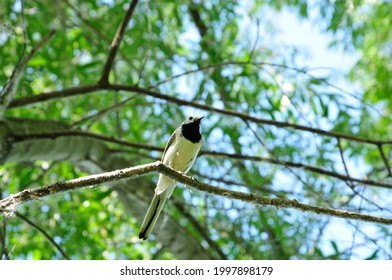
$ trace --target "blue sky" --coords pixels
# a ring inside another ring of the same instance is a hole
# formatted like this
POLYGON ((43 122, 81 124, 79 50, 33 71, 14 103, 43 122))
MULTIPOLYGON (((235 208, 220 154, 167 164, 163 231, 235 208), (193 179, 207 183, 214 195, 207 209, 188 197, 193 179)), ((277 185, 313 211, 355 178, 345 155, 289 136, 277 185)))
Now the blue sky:
MULTIPOLYGON (((277 36, 278 41, 286 44, 304 48, 310 56, 309 59, 303 59, 303 63, 312 67, 329 67, 334 73, 342 75, 348 71, 358 59, 358 54, 349 54, 341 49, 335 47, 332 49, 328 47, 333 38, 332 36, 321 31, 321 26, 316 26, 315 22, 300 19, 295 15, 287 11, 287 10, 277 14, 277 19, 275 20, 276 26, 281 32, 277 36)), ((316 18, 318 16, 313 14, 312 18, 316 18)))

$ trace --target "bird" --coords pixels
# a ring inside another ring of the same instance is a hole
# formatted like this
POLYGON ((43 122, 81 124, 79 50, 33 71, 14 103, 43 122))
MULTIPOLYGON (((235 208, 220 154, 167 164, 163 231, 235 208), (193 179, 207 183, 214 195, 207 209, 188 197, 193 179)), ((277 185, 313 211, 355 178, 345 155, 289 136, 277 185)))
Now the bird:
MULTIPOLYGON (((189 116, 185 120, 172 134, 164 150, 161 161, 166 165, 185 174, 191 169, 201 149, 203 141, 200 131, 200 124, 203 117, 189 116)), ((160 174, 158 180, 153 198, 142 223, 139 235, 139 239, 146 240, 152 231, 162 209, 166 201, 171 195, 177 184, 176 181, 167 176, 160 174)))

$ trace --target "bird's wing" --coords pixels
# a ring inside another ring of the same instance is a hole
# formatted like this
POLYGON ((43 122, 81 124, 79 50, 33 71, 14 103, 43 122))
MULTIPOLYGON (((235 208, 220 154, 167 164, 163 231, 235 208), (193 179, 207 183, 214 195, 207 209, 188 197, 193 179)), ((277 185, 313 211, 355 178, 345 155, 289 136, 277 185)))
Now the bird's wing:
POLYGON ((164 162, 164 158, 166 154, 166 153, 169 148, 173 143, 175 139, 176 133, 176 129, 172 134, 170 138, 169 139, 168 143, 167 143, 162 156, 161 161, 164 162))
POLYGON ((184 174, 188 173, 188 172, 192 167, 197 157, 196 155, 195 157, 190 159, 190 160, 187 164, 184 170, 183 169, 183 173, 186 173, 184 174))
MULTIPOLYGON (((170 194, 176 185, 176 182, 169 177, 160 174, 155 191, 156 194, 159 195, 165 191, 167 190, 170 194)), ((171 166, 172 162, 171 162, 174 158, 173 151, 173 147, 176 135, 176 129, 171 136, 166 146, 162 156, 161 161, 166 165, 167 165, 171 166), (169 161, 170 159, 171 157, 171 161, 169 161)))

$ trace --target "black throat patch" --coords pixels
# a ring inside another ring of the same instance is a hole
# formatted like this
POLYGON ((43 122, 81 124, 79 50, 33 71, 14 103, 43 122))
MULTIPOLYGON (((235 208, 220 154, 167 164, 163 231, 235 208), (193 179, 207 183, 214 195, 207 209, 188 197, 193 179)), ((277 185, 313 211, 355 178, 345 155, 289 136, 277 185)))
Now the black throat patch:
POLYGON ((181 132, 182 134, 185 138, 193 143, 199 143, 202 137, 199 130, 200 124, 200 122, 191 122, 193 123, 183 124, 181 126, 181 132))

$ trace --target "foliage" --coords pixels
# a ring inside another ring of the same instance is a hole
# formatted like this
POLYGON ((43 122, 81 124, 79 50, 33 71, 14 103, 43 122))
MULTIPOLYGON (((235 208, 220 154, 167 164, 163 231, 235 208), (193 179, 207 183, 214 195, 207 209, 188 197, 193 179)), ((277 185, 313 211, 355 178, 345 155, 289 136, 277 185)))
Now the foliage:
MULTIPOLYGON (((54 28, 56 34, 41 46, 28 64, 14 100, 5 113, 6 119, 17 119, 21 124, 27 119, 61 123, 69 131, 85 131, 131 142, 163 147, 171 133, 189 113, 205 115, 203 123, 204 151, 241 155, 248 158, 201 155, 190 173, 199 180, 225 188, 274 197, 285 197, 305 203, 391 218, 390 189, 351 180, 355 178, 386 184, 390 184, 391 133, 390 71, 391 5, 366 1, 325 1, 312 5, 305 1, 250 1, 246 4, 235 1, 144 1, 138 3, 124 34, 109 77, 110 84, 133 86, 148 91, 116 90, 105 84, 98 84, 115 34, 129 6, 129 1, 53 0, 23 2, 28 51, 37 44, 54 28), (334 46, 345 46, 348 56, 353 49, 362 55, 347 77, 361 88, 357 93, 350 93, 333 84, 329 76, 318 76, 297 61, 298 50, 293 47, 276 45, 272 22, 263 13, 277 13, 285 9, 298 12, 299 17, 314 21, 335 37, 334 46), (49 93, 63 92, 73 88, 78 94, 40 100, 35 103, 19 106, 16 101, 49 93), (324 173, 308 171, 303 164, 346 176, 342 179, 324 173), (85 85, 98 85, 99 89, 83 93, 79 89, 85 85), (236 116, 233 112, 266 121, 257 123, 236 116), (191 104, 207 105, 215 110, 203 110, 191 104), (192 102, 187 107, 175 100, 192 102), (161 93, 159 98, 150 93, 161 93)), ((303 213, 289 209, 259 208, 243 202, 216 197, 179 186, 164 210, 214 258, 243 259, 392 259, 390 227, 303 213)), ((170 259, 178 257, 171 246, 153 237, 144 243, 136 239, 141 221, 129 211, 113 185, 105 185, 52 197, 21 206, 18 211, 50 234, 72 259, 170 259)), ((3 160, 5 164, 0 168, 2 197, 30 188, 117 168, 149 162, 161 156, 156 150, 136 149, 123 144, 98 140, 97 146, 73 147, 82 145, 81 136, 72 136, 65 156, 50 146, 42 146, 41 151, 49 155, 44 158, 3 160), (94 156, 93 147, 102 152, 98 161, 94 156), (106 158, 118 164, 102 162, 106 158)), ((2 218, 7 256, 11 259, 60 259, 64 257, 41 233, 17 217, 2 218)), ((4 0, 0 8, 0 85, 5 85, 21 55, 24 41, 21 1, 4 0)), ((146 195, 142 200, 148 205, 151 196, 146 195)), ((155 183, 156 175, 144 178, 155 183)), ((143 215, 145 210, 133 207, 143 215)))

